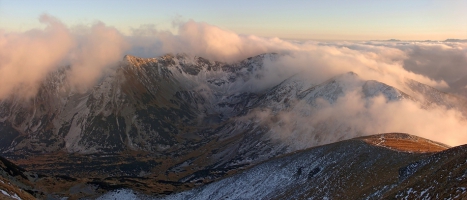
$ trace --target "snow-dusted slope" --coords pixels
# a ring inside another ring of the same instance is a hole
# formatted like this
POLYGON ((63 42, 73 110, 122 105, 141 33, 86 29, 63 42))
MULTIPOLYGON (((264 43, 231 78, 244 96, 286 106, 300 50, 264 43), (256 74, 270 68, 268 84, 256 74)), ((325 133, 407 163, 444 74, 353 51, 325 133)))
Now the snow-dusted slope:
MULTIPOLYGON (((467 156, 466 146, 458 147, 434 154, 412 153, 401 151, 396 151, 366 143, 361 139, 353 139, 310 149, 298 152, 260 164, 250 169, 238 174, 196 189, 168 196, 163 199, 318 199, 374 199, 397 198, 448 198, 461 199, 466 197, 467 178, 464 174, 467 165, 464 161, 467 156)), ((397 139, 401 142, 412 142, 416 145, 423 139, 403 134, 387 134, 386 139, 397 139)), ((438 147, 438 144, 433 143, 432 147, 438 147)))
POLYGON ((453 108, 462 111, 464 114, 467 113, 467 102, 464 98, 440 91, 427 85, 421 83, 413 80, 408 79, 405 83, 408 92, 410 92, 410 95, 419 100, 425 107, 442 106, 449 108, 453 108))

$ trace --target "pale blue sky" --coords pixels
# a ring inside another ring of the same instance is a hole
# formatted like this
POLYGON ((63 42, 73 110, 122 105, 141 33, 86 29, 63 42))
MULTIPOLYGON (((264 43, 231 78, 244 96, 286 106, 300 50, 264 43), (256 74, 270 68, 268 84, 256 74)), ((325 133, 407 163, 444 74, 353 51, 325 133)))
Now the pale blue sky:
POLYGON ((442 40, 448 38, 467 38, 467 0, 438 1, 404 0, 372 1, 368 0, 340 1, 272 1, 248 1, 244 0, 228 1, 148 1, 138 0, 134 1, 84 0, 55 1, 51 0, 0 0, 0 28, 9 31, 24 31, 36 27, 41 27, 38 18, 41 14, 46 13, 56 17, 69 26, 94 23, 98 20, 115 27, 126 34, 130 34, 130 30, 144 24, 154 24, 157 29, 175 31, 171 22, 175 19, 180 17, 184 20, 191 19, 204 22, 242 34, 252 34, 260 36, 294 39, 362 40, 373 39, 388 39, 393 38, 411 40, 442 40))

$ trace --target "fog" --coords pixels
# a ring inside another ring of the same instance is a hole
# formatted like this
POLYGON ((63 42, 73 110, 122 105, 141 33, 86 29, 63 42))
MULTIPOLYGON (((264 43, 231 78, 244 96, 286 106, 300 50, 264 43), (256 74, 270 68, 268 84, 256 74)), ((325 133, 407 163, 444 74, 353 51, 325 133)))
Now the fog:
POLYGON ((19 33, 0 30, 0 99, 7 97, 13 93, 19 94, 25 97, 31 97, 36 93, 40 84, 50 72, 54 71, 61 67, 69 65, 72 66, 69 80, 71 85, 79 90, 85 90, 89 87, 92 86, 106 68, 114 66, 115 63, 121 60, 124 54, 129 47, 128 43, 119 31, 100 22, 88 27, 83 27, 72 29, 66 26, 56 18, 47 15, 43 15, 38 19, 46 26, 42 29, 35 29, 19 33))
POLYGON ((452 146, 457 146, 467 143, 467 122, 461 112, 441 106, 435 106, 429 109, 421 108, 420 104, 411 100, 393 101, 388 101, 382 94, 371 98, 363 98, 361 88, 354 88, 347 91, 334 102, 319 98, 316 105, 307 104, 303 101, 298 102, 291 110, 283 110, 276 113, 269 109, 256 110, 250 113, 247 117, 271 128, 268 134, 274 139, 290 144, 293 150, 297 150, 362 136, 383 133, 395 132, 408 133, 452 146))
MULTIPOLYGON (((351 71, 356 73, 364 80, 377 80, 407 92, 405 80, 412 79, 443 91, 463 95, 467 89, 467 47, 466 43, 450 42, 400 42, 378 41, 344 42, 294 41, 240 34, 205 23, 192 20, 176 23, 178 31, 174 33, 147 25, 134 29, 132 35, 123 35, 120 31, 101 22, 97 22, 91 25, 67 26, 58 19, 48 15, 42 15, 39 19, 44 27, 23 32, 10 32, 0 29, 0 100, 16 93, 27 98, 35 95, 40 84, 50 72, 64 66, 71 66, 68 80, 74 91, 83 92, 93 86, 96 82, 108 69, 113 69, 126 53, 142 57, 155 57, 170 53, 181 53, 226 62, 235 62, 258 54, 275 52, 283 55, 277 60, 265 63, 266 70, 264 84, 299 73, 311 84, 319 84, 334 76, 351 71)), ((271 111, 260 111, 255 115, 267 122, 269 117, 276 116, 287 125, 275 127, 273 137, 292 143, 299 149, 317 141, 331 142, 354 136, 387 132, 405 132, 453 145, 457 145, 467 143, 467 126, 461 112, 451 108, 439 107, 424 109, 416 102, 406 101, 388 102, 381 96, 362 100, 358 90, 350 90, 333 103, 322 100, 319 107, 312 107, 302 102, 295 109, 310 110, 311 115, 303 115, 292 112, 271 113, 271 111), (335 121, 334 125, 329 127, 330 132, 319 135, 312 131, 322 126, 322 121, 335 121)), ((261 87, 263 82, 258 82, 256 86, 261 87)))
POLYGON ((147 25, 134 29, 132 35, 126 37, 116 29, 99 22, 93 24, 68 27, 58 19, 48 15, 42 15, 39 19, 45 27, 24 32, 9 32, 0 29, 0 85, 0 99, 19 89, 29 94, 34 94, 38 84, 48 73, 68 64, 72 67, 72 84, 83 89, 93 85, 105 69, 112 67, 127 54, 143 57, 156 57, 171 53, 185 53, 192 56, 199 56, 214 60, 226 62, 234 62, 259 54, 272 52, 291 55, 287 58, 282 59, 271 67, 280 71, 308 71, 315 75, 314 79, 319 82, 334 75, 349 71, 353 71, 363 76, 379 80, 383 78, 387 82, 393 85, 395 80, 388 76, 407 77, 446 91, 457 92, 467 87, 467 54, 466 45, 462 43, 420 42, 395 43, 391 42, 318 42, 314 41, 300 42, 283 40, 278 38, 265 38, 252 35, 242 35, 201 22, 189 21, 176 23, 178 27, 177 33, 157 29, 153 26, 147 25))

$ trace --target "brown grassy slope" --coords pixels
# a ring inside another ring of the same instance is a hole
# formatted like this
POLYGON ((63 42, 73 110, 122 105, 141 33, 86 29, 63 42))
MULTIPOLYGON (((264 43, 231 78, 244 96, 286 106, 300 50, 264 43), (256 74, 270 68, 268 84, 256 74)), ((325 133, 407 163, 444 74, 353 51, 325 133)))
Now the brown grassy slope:
POLYGON ((3 190, 0 193, 0 199, 12 199, 12 198, 2 193, 7 193, 11 196, 15 196, 26 200, 30 199, 34 199, 36 198, 25 190, 27 190, 32 192, 33 186, 29 179, 29 176, 25 170, 15 165, 9 161, 2 157, 0 157, 0 190, 3 190))
MULTIPOLYGON (((29 200, 36 199, 35 197, 28 193, 24 191, 24 190, 13 184, 8 180, 2 177, 0 177, 0 190, 1 190, 7 193, 11 196, 16 196, 24 200, 29 200)), ((0 200, 7 199, 14 199, 10 197, 5 195, 0 192, 0 200)))
POLYGON ((367 136, 358 138, 356 139, 361 139, 366 142, 374 145, 388 148, 394 150, 398 151, 411 152, 425 153, 436 152, 442 151, 450 148, 449 146, 433 141, 423 138, 403 133, 386 133, 382 134, 367 136))

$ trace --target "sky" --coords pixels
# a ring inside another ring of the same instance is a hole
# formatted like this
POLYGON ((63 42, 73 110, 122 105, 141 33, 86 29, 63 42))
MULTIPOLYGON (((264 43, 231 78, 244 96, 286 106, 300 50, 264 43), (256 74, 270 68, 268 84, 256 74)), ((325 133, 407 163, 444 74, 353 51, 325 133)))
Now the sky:
POLYGON ((167 30, 175 33, 177 29, 173 22, 182 22, 192 19, 198 22, 204 22, 239 34, 254 35, 264 37, 277 37, 283 39, 312 40, 384 40, 389 39, 412 40, 443 40, 449 38, 467 39, 467 1, 463 0, 442 1, 420 0, 366 1, 362 0, 348 1, 270 1, 257 0, 253 1, 240 0, 234 1, 146 1, 142 0, 128 1, 117 0, 113 1, 103 0, 99 1, 81 0, 60 1, 46 0, 39 1, 27 0, 16 1, 10 0, 0 0, 0 29, 12 32, 20 32, 44 26, 38 20, 43 13, 54 16, 70 27, 94 24, 99 21, 116 28, 124 34, 131 35, 134 29, 149 25, 160 30, 167 30))

